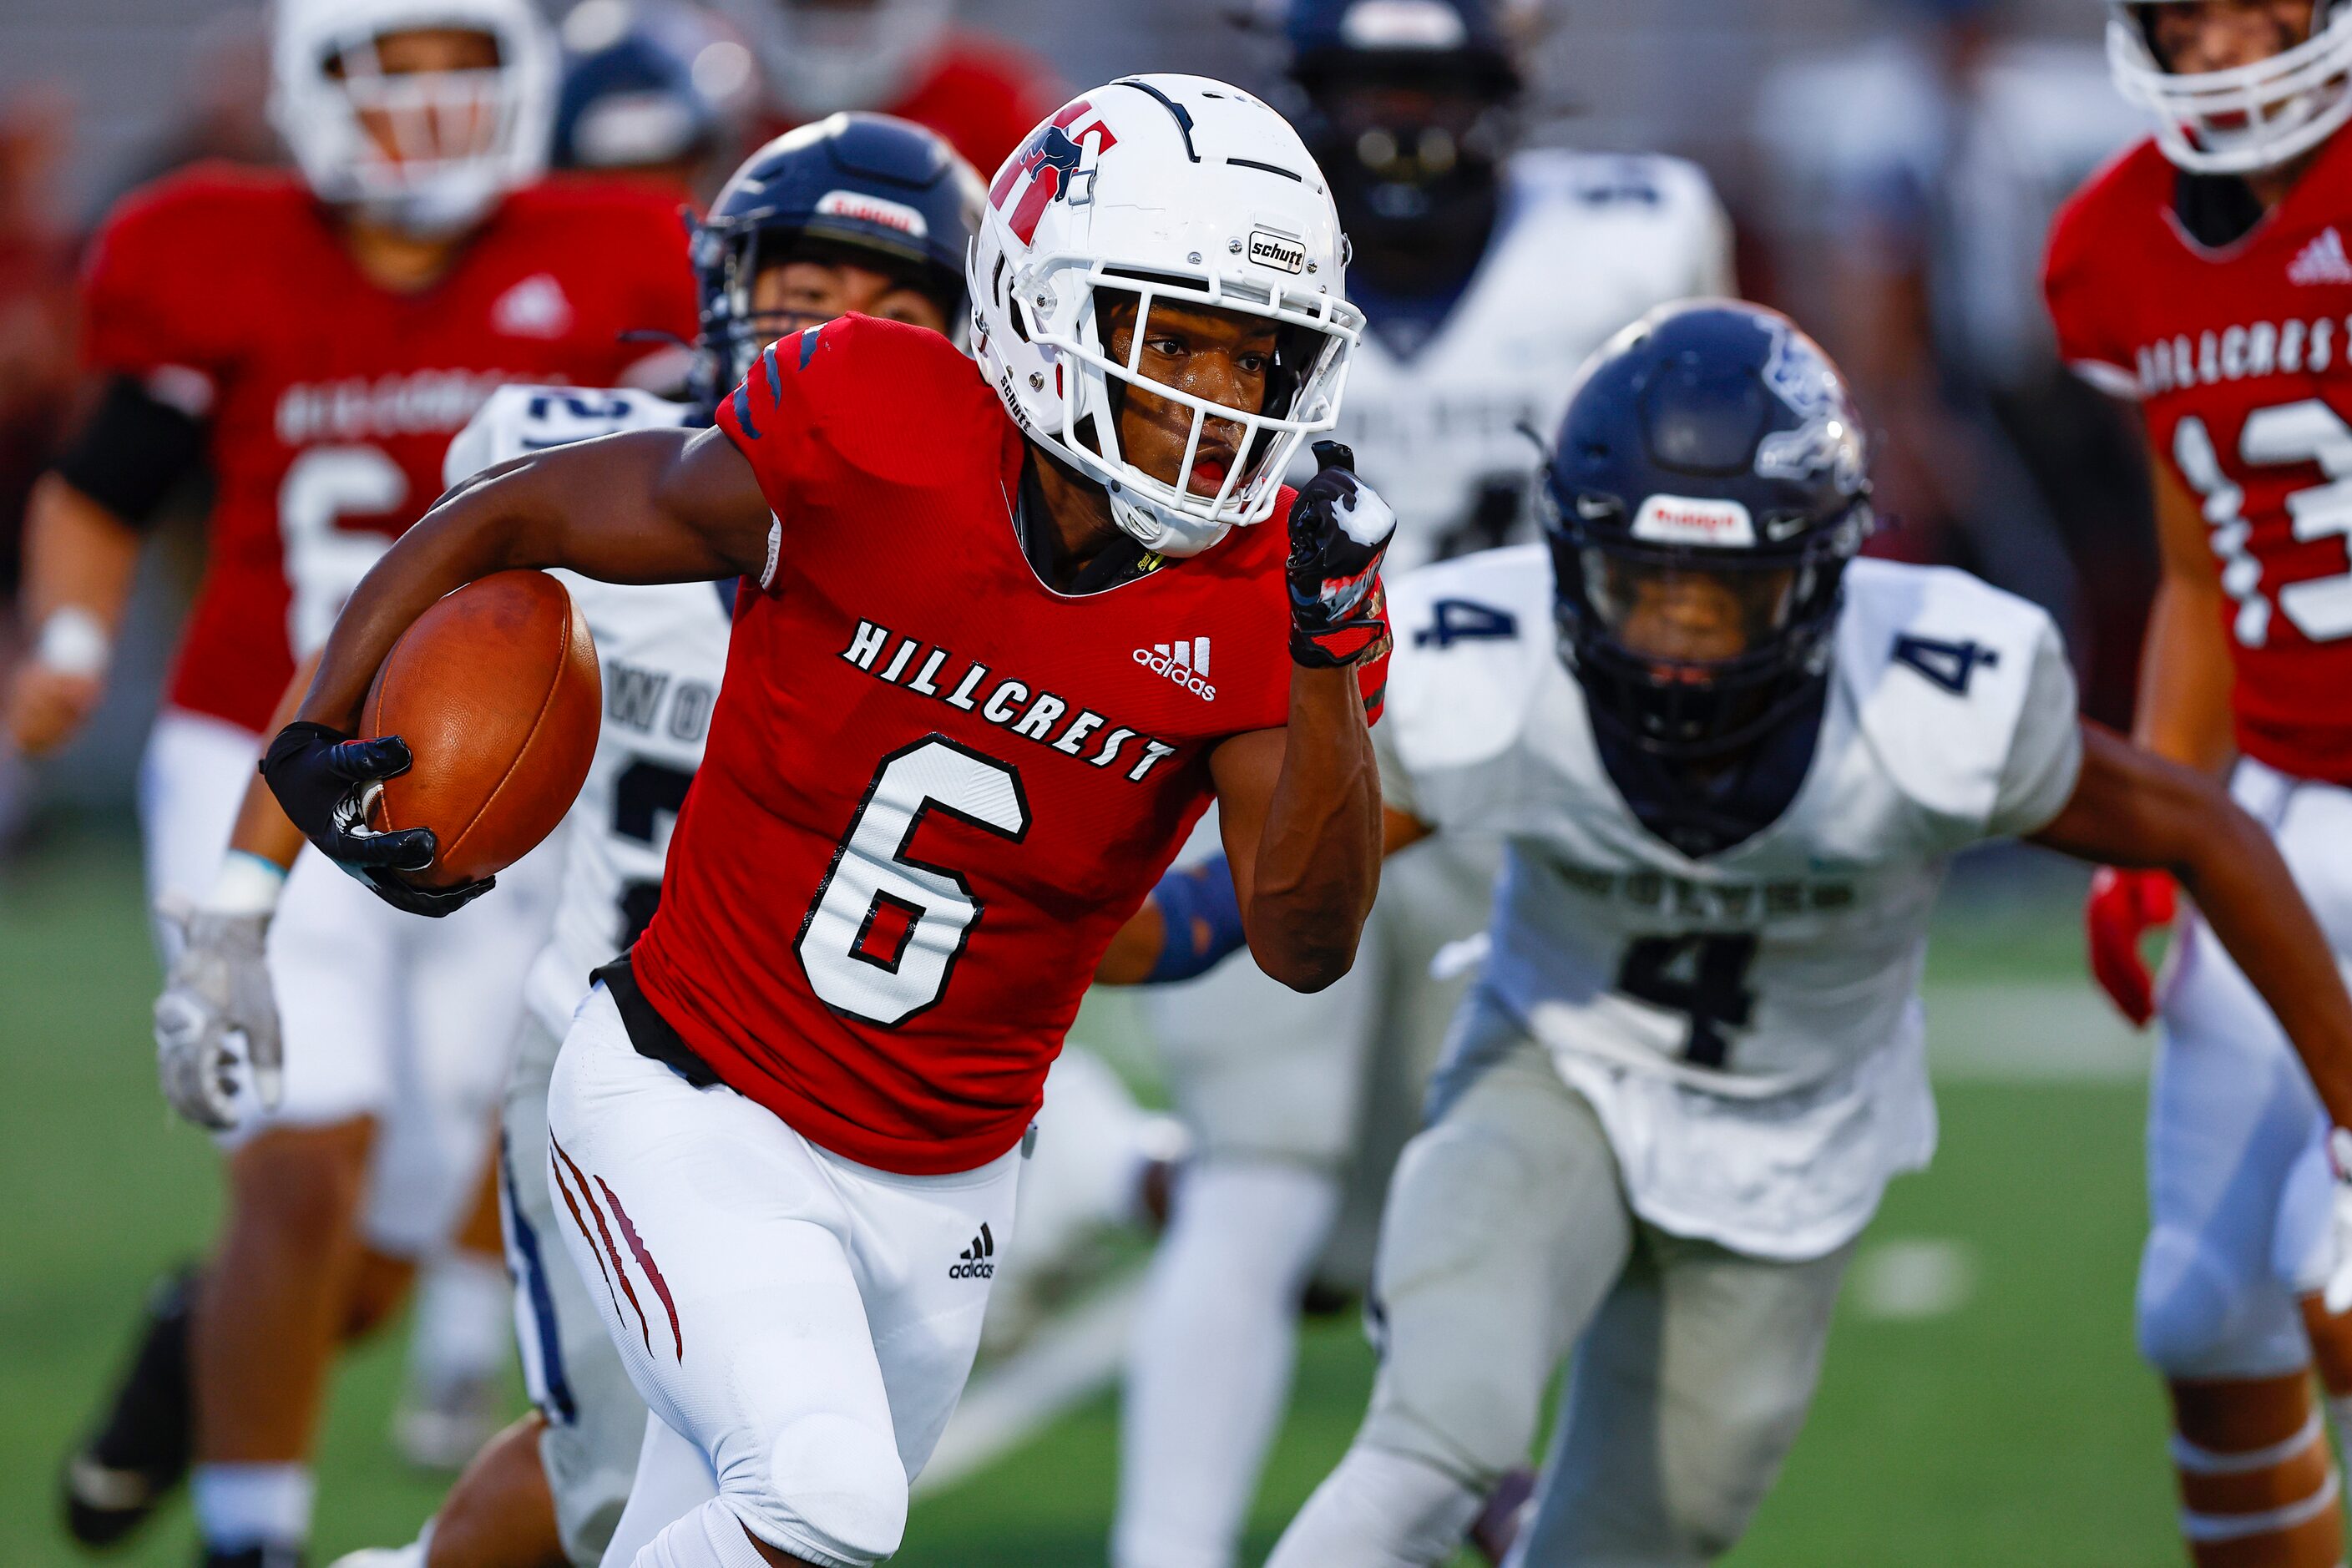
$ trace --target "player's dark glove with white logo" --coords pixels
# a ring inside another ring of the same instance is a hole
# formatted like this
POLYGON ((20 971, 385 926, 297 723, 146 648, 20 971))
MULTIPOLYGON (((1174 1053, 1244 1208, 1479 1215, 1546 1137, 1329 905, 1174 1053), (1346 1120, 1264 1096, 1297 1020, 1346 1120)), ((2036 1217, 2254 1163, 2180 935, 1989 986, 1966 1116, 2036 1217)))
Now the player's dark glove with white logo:
POLYGON ((1353 454, 1346 445, 1327 441, 1314 445, 1319 471, 1298 490, 1289 516, 1290 550, 1286 568, 1292 612, 1291 647, 1295 662, 1315 668, 1350 665, 1379 639, 1385 630, 1378 593, 1380 566, 1395 528, 1395 515, 1382 500, 1352 473, 1353 454))
POLYGON ((261 773, 290 820, 328 858, 388 903, 406 912, 436 918, 455 911, 496 885, 492 877, 440 889, 416 887, 398 874, 430 868, 438 846, 432 830, 421 827, 380 834, 366 826, 368 809, 383 781, 404 773, 414 764, 410 750, 398 736, 359 741, 315 721, 296 721, 278 732, 260 763, 261 773))

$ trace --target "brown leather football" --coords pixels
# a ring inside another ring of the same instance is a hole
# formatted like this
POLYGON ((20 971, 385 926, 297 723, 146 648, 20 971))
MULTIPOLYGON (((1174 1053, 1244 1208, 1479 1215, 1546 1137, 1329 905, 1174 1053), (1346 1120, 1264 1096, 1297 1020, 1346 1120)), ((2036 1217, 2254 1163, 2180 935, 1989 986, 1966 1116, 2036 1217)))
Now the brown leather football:
POLYGON ((449 886, 483 878, 508 867, 542 841, 562 820, 585 779, 598 739, 602 704, 599 666, 585 621, 560 582, 541 571, 514 570, 488 576, 447 595, 425 612, 400 638, 377 674, 362 714, 365 736, 400 735, 415 759, 409 772, 385 782, 369 820, 380 832, 429 826, 437 838, 434 866, 408 879, 425 887, 449 886))

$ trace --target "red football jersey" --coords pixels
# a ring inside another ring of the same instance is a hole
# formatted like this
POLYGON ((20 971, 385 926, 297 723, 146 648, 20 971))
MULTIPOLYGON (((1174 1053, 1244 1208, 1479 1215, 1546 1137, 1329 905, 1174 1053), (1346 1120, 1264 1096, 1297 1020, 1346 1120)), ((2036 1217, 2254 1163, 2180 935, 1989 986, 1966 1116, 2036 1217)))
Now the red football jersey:
POLYGON ((2352 136, 2337 135, 2277 207, 2238 242, 2215 251, 2195 240, 2176 216, 2176 171, 2151 141, 2123 155, 2076 195, 2053 225, 2044 287, 2063 357, 2098 385, 2140 400, 2152 448, 2202 503, 2225 600, 2224 618, 2234 657, 2233 710, 2240 750, 2293 775, 2352 784, 2352 263, 2344 231, 2352 228, 2352 136))
MULTIPOLYGON (((742 595, 703 768, 676 826, 658 912, 633 952, 635 980, 664 1018, 722 1079, 824 1147, 864 1163, 907 1173, 947 1173, 982 1164, 1016 1142, 1039 1106, 1044 1078, 1108 941, 1145 899, 1212 798, 1207 755, 1223 737, 1286 723, 1290 679, 1284 510, 1202 552, 1094 595, 1064 596, 1038 580, 1015 535, 1024 439, 971 361, 937 334, 852 315, 772 348, 719 414, 780 519, 765 591, 742 595)), ((1385 662, 1370 659, 1360 679, 1376 695, 1385 662)))
POLYGON ((168 694, 173 704, 260 731, 292 674, 295 653, 321 644, 346 596, 385 547, 440 495, 444 449, 493 388, 508 382, 609 385, 650 350, 620 335, 639 328, 690 336, 696 322, 695 288, 675 203, 621 188, 578 182, 526 189, 508 197, 437 284, 411 295, 386 290, 362 276, 340 241, 328 213, 292 175, 208 165, 170 177, 126 199, 101 232, 84 278, 86 353, 96 369, 142 377, 161 398, 206 417, 215 493, 208 565, 168 694))
MULTIPOLYGON (((997 40, 958 30, 919 82, 884 112, 924 127, 941 136, 986 179, 1066 98, 1062 87, 1044 63, 997 40)), ((772 136, 795 127, 790 119, 774 121, 765 133, 772 136)))

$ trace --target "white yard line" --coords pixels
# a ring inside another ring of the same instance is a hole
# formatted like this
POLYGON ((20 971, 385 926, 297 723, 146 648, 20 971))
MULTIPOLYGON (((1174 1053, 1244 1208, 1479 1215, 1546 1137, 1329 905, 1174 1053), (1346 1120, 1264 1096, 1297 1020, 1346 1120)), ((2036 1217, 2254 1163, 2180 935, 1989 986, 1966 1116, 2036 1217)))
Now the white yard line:
POLYGON ((1119 1280, 1041 1328, 1024 1348, 973 1379, 914 1489, 917 1497, 950 1487, 997 1459, 1116 1381, 1125 1357, 1131 1327, 1140 1305, 1144 1284, 1140 1274, 1119 1280))
POLYGON ((1940 1079, 2004 1081, 2063 1080, 2122 1081, 2144 1079, 2155 1048, 2155 1031, 2133 1032, 2086 975, 2079 984, 2053 981, 1950 984, 1930 987, 1926 995, 1930 1067, 1940 1079))

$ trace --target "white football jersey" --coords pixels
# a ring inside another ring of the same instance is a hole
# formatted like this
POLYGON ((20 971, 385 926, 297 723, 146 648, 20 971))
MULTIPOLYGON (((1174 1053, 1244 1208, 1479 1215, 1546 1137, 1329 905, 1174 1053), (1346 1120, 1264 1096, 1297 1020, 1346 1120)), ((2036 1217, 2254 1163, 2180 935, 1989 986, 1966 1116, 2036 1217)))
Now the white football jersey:
MULTIPOLYGON (((525 998, 543 1024, 559 1037, 566 1032, 593 972, 634 942, 657 899, 672 826, 703 754, 707 730, 723 674, 731 625, 727 584, 614 585, 559 571, 589 626, 602 670, 604 710, 599 742, 585 782, 562 828, 565 862, 552 938, 530 972, 525 998)), ((638 391, 508 386, 496 392, 451 446, 444 479, 453 485, 483 468, 541 449, 626 430, 679 426, 689 414, 687 405, 638 391)))
POLYGON ((1335 437, 1352 445, 1361 475, 1396 510, 1400 523, 1387 559, 1391 574, 1524 530, 1538 450, 1519 426, 1551 439, 1580 366, 1610 335, 1658 306, 1682 298, 1733 292, 1729 225, 1704 174, 1688 163, 1667 157, 1534 151, 1509 161, 1498 229, 1462 297, 1429 337, 1408 354, 1369 330, 1352 358, 1335 437))
POLYGON ((1826 710, 1809 773, 1784 815, 1750 839, 1704 859, 1686 857, 1642 826, 1600 760, 1580 685, 1558 656, 1549 553, 1538 544, 1486 552, 1402 576, 1390 586, 1395 643, 1383 722, 1374 731, 1389 803, 1445 833, 1498 833, 1507 842, 1485 984, 1550 1051, 1609 1126, 1636 1210, 1664 1227, 1768 1256, 1818 1256, 1861 1228, 1887 1175, 1924 1163, 1933 1144, 1917 992, 1931 910, 1949 856, 1972 844, 2041 828, 2071 796, 2082 754, 2074 684, 2055 627, 2040 609, 1958 571, 1861 559, 1849 569, 1826 710))

